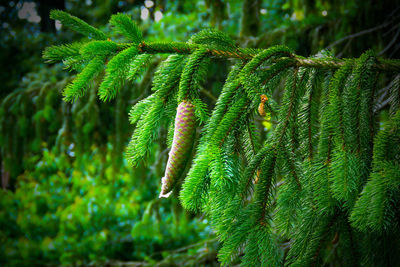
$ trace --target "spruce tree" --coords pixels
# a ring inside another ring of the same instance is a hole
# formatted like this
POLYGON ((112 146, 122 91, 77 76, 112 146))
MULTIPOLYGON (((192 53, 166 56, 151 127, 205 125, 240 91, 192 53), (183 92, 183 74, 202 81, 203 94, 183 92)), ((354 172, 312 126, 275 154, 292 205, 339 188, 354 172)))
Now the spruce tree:
POLYGON ((64 99, 71 102, 84 95, 88 84, 105 69, 105 75, 98 91, 99 98, 105 101, 115 98, 124 80, 136 77, 145 70, 150 58, 156 54, 169 54, 168 58, 160 65, 154 76, 152 93, 132 107, 129 119, 136 127, 126 151, 126 157, 133 166, 144 160, 151 149, 160 127, 169 128, 168 144, 171 149, 161 196, 168 196, 171 190, 178 191, 182 205, 186 210, 206 213, 221 243, 218 258, 223 265, 230 265, 240 260, 243 266, 299 266, 322 265, 332 258, 330 252, 334 249, 341 266, 395 266, 400 260, 400 108, 400 61, 380 58, 369 50, 357 58, 339 59, 326 52, 307 58, 299 56, 285 46, 276 46, 265 49, 251 49, 238 47, 231 38, 222 32, 210 29, 201 31, 190 38, 188 42, 149 43, 144 40, 138 26, 125 14, 116 14, 109 20, 115 31, 130 41, 126 43, 114 42, 104 33, 72 15, 55 9, 50 16, 89 38, 86 42, 49 47, 44 52, 44 58, 49 62, 62 61, 69 68, 80 72, 64 91, 64 99), (207 68, 215 59, 232 59, 234 63, 214 107, 210 111, 199 95, 200 86, 206 78, 207 68), (377 93, 376 84, 383 74, 394 79, 390 84, 390 117, 382 126, 379 122, 380 113, 374 106, 377 93), (271 132, 263 139, 254 121, 261 115, 268 114, 275 123, 271 132), (282 99, 274 99, 273 92, 283 82, 284 86, 282 99), (190 150, 194 151, 193 159, 189 158, 190 150))

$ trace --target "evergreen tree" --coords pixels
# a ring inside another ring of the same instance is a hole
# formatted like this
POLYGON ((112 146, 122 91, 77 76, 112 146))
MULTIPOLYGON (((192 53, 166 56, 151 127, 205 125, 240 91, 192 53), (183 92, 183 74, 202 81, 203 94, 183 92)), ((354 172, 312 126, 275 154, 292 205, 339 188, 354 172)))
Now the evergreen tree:
POLYGON ((51 11, 51 17, 90 38, 87 42, 50 47, 44 51, 44 58, 51 62, 62 60, 69 68, 80 71, 75 80, 64 89, 65 101, 73 101, 83 95, 90 81, 105 69, 105 75, 98 91, 99 99, 108 100, 114 98, 125 80, 140 75, 152 54, 171 54, 160 66, 154 76, 152 94, 132 107, 129 120, 137 126, 125 154, 133 166, 145 158, 157 136, 159 127, 168 127, 170 136, 168 143, 171 148, 161 196, 168 196, 171 190, 178 191, 183 178, 179 196, 183 207, 194 212, 206 212, 222 244, 218 257, 223 265, 229 265, 240 259, 244 266, 299 266, 320 265, 331 260, 333 247, 341 266, 394 266, 400 259, 399 193, 400 189, 400 86, 399 81, 400 61, 380 58, 369 50, 358 58, 338 59, 326 52, 305 59, 284 46, 276 46, 266 49, 239 48, 224 32, 207 29, 196 34, 187 42, 149 43, 144 40, 138 27, 126 14, 113 15, 110 22, 116 31, 131 42, 125 43, 114 42, 103 33, 77 18, 62 11, 51 11), (233 59, 235 63, 228 76, 214 107, 210 111, 198 94, 206 77, 207 69, 214 59, 233 59), (379 112, 374 108, 376 84, 383 74, 394 78, 390 85, 391 116, 383 126, 379 124, 379 112), (269 115, 275 123, 272 131, 263 139, 255 124, 256 110, 269 115), (282 100, 274 99, 273 92, 283 82, 284 86, 282 100), (193 160, 189 157, 191 148, 194 152, 193 160), (196 126, 201 134, 195 134, 196 126))

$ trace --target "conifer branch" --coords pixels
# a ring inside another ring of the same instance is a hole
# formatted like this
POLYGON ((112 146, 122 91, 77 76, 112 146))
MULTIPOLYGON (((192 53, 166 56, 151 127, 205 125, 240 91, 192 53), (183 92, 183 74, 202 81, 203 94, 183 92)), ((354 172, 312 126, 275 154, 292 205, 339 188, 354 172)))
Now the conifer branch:
POLYGON ((207 50, 201 48, 192 53, 190 57, 187 62, 181 77, 180 81, 178 97, 178 103, 186 99, 192 99, 196 98, 192 95, 195 91, 193 87, 195 86, 196 80, 195 74, 201 66, 203 60, 207 55, 207 50))
MULTIPOLYGON (((195 212, 204 211, 211 220, 210 224, 223 244, 218 256, 222 264, 232 264, 239 256, 244 266, 279 266, 283 264, 306 266, 320 261, 328 248, 326 238, 332 234, 331 227, 345 225, 334 230, 340 236, 339 251, 345 251, 359 241, 352 226, 370 237, 369 232, 398 231, 400 179, 400 149, 397 145, 400 141, 400 85, 398 74, 389 87, 390 120, 373 139, 378 128, 373 107, 376 83, 381 72, 400 72, 400 61, 377 58, 370 50, 357 59, 337 59, 326 52, 310 57, 298 56, 285 46, 276 46, 266 49, 240 48, 224 33, 209 28, 194 35, 186 42, 146 43, 136 24, 125 14, 116 14, 109 20, 114 30, 128 39, 133 43, 118 43, 106 38, 105 34, 82 21, 62 11, 53 11, 52 16, 71 28, 92 38, 89 42, 49 47, 42 55, 50 64, 60 60, 70 68, 80 71, 76 78, 64 91, 65 99, 71 101, 83 95, 88 85, 106 64, 106 73, 99 89, 100 99, 107 100, 114 97, 125 80, 135 81, 143 72, 155 54, 170 54, 160 65, 154 75, 151 95, 135 104, 130 111, 129 119, 136 127, 127 149, 128 161, 134 166, 150 152, 162 126, 168 128, 168 146, 172 148, 165 177, 163 195, 170 191, 187 164, 191 164, 179 197, 184 208, 195 212), (208 106, 199 96, 211 59, 236 59, 237 64, 231 70, 209 116, 208 106), (263 148, 253 125, 255 111, 263 94, 268 95, 268 101, 264 103, 276 125, 267 131, 263 148), (194 143, 196 117, 200 125, 204 124, 192 163, 186 159, 194 143), (290 253, 284 256, 279 246, 282 238, 290 239, 290 253), (272 98, 283 87, 283 97, 272 98), (253 182, 256 172, 258 181, 253 182)), ((81 112, 88 112, 88 106, 94 104, 96 91, 92 90, 88 103, 81 112)))
POLYGON ((132 41, 132 42, 137 44, 141 42, 143 38, 140 30, 136 23, 135 23, 130 19, 128 15, 119 13, 118 14, 112 15, 110 20, 110 24, 114 26, 117 30, 117 32, 118 32, 125 36, 132 41))
POLYGON ((59 10, 52 10, 50 13, 50 17, 55 20, 59 20, 63 25, 70 28, 75 31, 87 36, 87 37, 92 38, 96 40, 106 40, 107 38, 105 34, 99 30, 88 24, 82 20, 74 16, 73 16, 66 12, 59 10))
POLYGON ((83 96, 87 88, 89 83, 95 76, 97 74, 103 69, 105 58, 102 56, 95 56, 82 71, 82 72, 78 74, 74 81, 72 82, 65 88, 63 93, 65 101, 73 102, 75 100, 79 97, 83 96))
MULTIPOLYGON (((141 53, 148 53, 152 54, 165 53, 192 54, 194 50, 198 49, 201 45, 175 42, 167 43, 148 43, 142 42, 138 48, 141 53)), ((352 61, 355 59, 342 59, 326 58, 322 59, 316 58, 307 58, 296 55, 292 55, 298 67, 305 67, 321 69, 337 69, 345 65, 346 61, 352 61)), ((265 50, 263 49, 256 49, 238 48, 233 51, 227 51, 206 47, 206 48, 211 56, 219 58, 235 58, 245 60, 249 60, 265 50)), ((383 71, 393 72, 400 71, 400 60, 386 59, 377 59, 378 62, 373 65, 373 68, 383 71)), ((286 57, 282 57, 276 60, 278 62, 286 57)))
POLYGON ((99 95, 100 99, 104 101, 114 98, 122 84, 128 71, 130 66, 129 64, 131 60, 137 55, 137 51, 136 47, 130 47, 121 52, 112 58, 109 62, 106 69, 106 74, 102 83, 99 88, 99 95))
POLYGON ((46 63, 56 63, 56 62, 64 60, 71 57, 75 57, 80 55, 80 48, 82 47, 83 43, 77 42, 74 43, 56 46, 51 46, 46 48, 43 52, 43 58, 46 59, 46 63))

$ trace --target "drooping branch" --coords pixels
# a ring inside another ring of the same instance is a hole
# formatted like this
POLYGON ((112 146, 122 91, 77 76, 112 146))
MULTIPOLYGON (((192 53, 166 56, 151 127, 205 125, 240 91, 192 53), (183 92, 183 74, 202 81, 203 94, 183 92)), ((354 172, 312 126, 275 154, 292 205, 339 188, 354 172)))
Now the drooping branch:
MULTIPOLYGON (((265 49, 258 49, 240 48, 225 50, 218 49, 198 44, 192 44, 181 42, 159 43, 147 43, 143 42, 138 45, 138 49, 140 53, 147 53, 152 54, 165 53, 190 54, 200 47, 206 47, 210 56, 220 58, 233 59, 235 58, 245 60, 249 60, 265 49)), ((325 58, 324 59, 316 58, 306 58, 298 55, 294 55, 294 58, 298 67, 304 67, 328 69, 337 69, 343 66, 348 61, 352 61, 355 59, 339 59, 333 58, 329 59, 325 58)), ((400 71, 400 60, 378 58, 376 64, 374 64, 373 68, 383 71, 400 71)), ((122 49, 135 44, 125 43, 119 45, 122 49)), ((287 57, 282 57, 276 61, 284 60, 287 57)))

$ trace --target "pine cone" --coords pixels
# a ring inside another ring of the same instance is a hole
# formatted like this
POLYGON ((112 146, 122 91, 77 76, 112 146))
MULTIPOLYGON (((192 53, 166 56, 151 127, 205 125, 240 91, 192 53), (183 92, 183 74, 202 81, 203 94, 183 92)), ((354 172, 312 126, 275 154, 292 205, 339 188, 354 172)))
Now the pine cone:
POLYGON ((176 182, 184 167, 184 164, 192 145, 195 128, 195 122, 194 107, 192 103, 188 101, 182 101, 177 108, 177 112, 175 120, 175 127, 172 147, 169 153, 169 157, 164 176, 162 179, 162 185, 161 192, 159 197, 169 197, 176 182))

